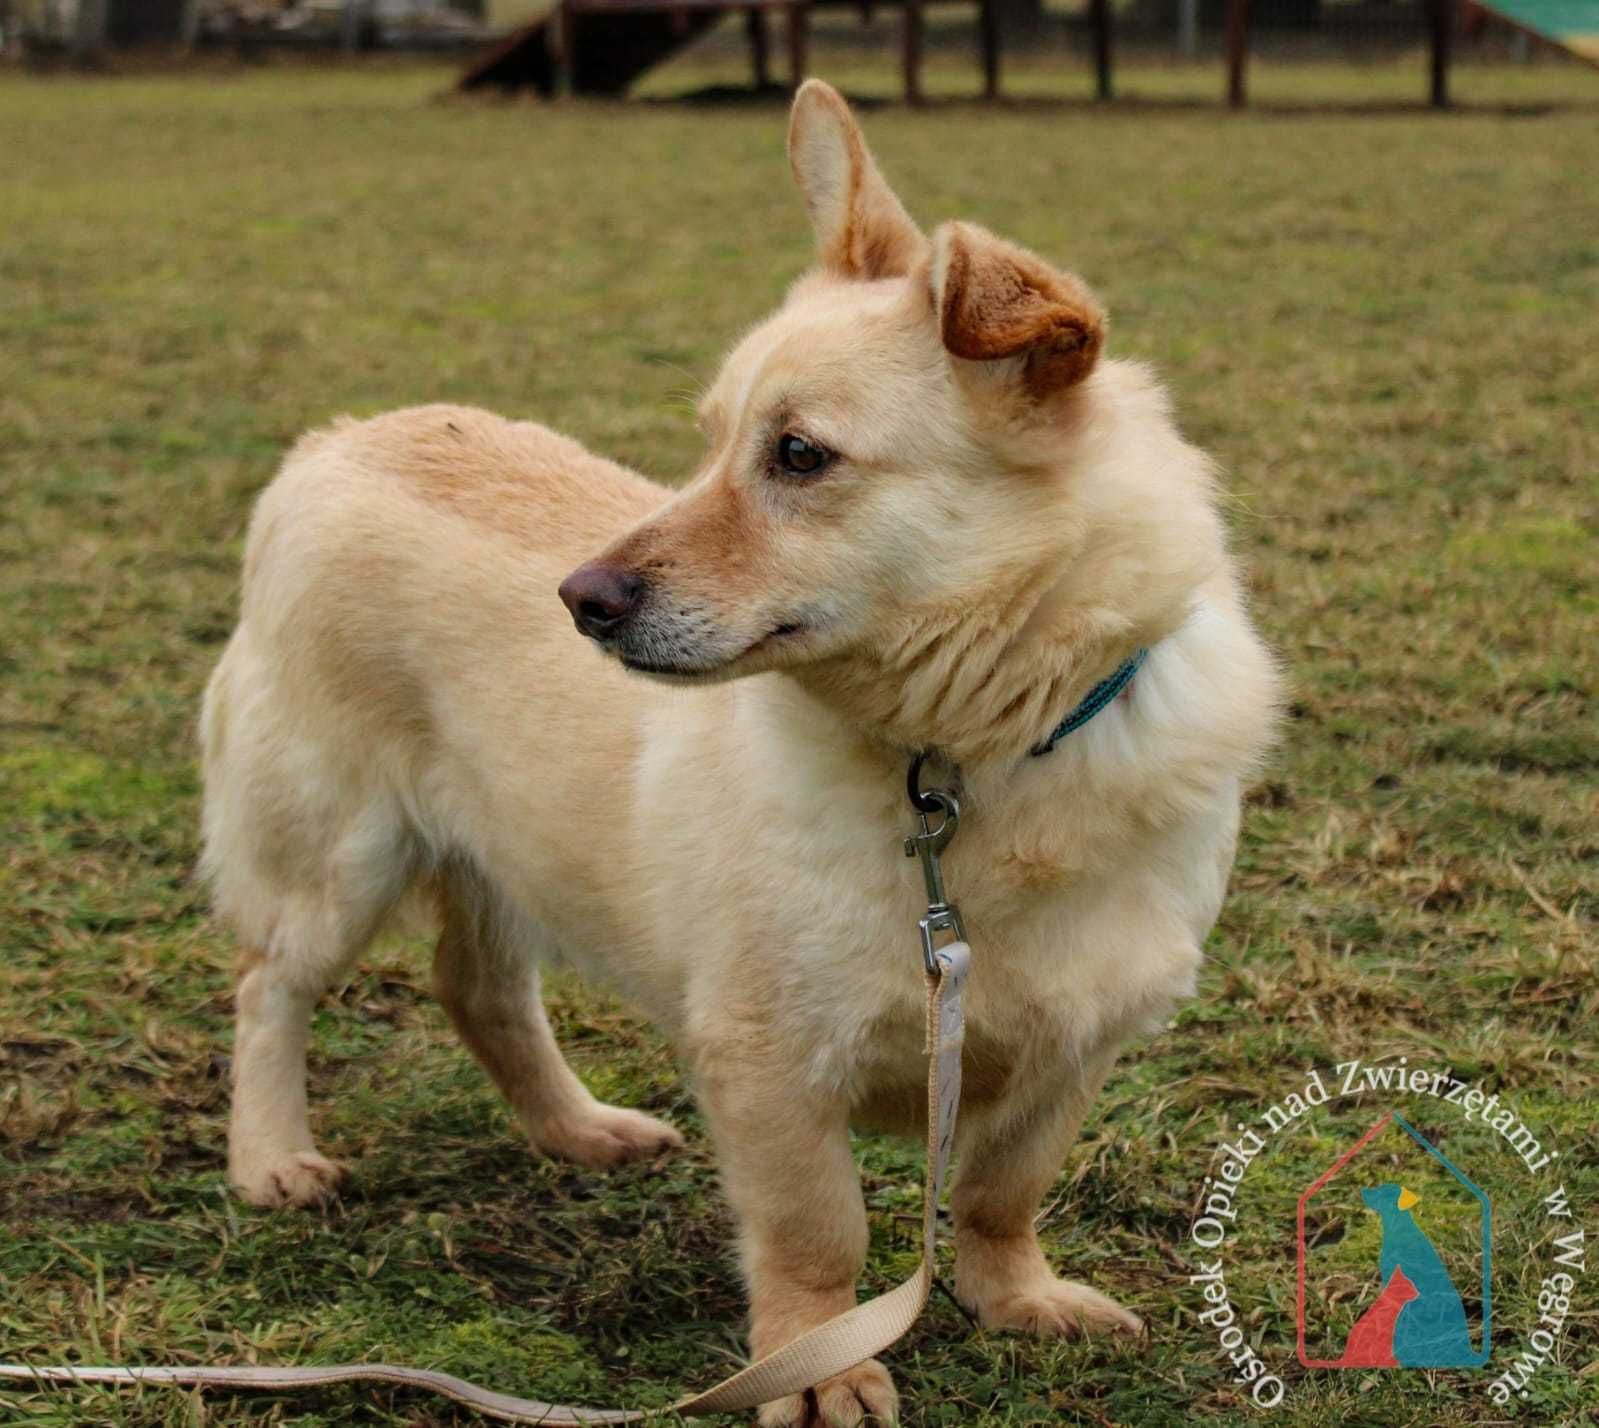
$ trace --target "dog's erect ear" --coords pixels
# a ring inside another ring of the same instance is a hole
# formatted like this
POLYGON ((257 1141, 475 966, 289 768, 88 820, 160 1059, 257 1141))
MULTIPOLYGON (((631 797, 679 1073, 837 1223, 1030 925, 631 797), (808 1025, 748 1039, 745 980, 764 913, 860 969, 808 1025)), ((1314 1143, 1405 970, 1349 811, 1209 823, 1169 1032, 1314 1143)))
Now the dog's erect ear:
POLYGON ((788 142, 791 166, 816 233, 819 262, 841 276, 870 279, 905 275, 925 252, 927 243, 879 172, 847 104, 833 87, 813 78, 801 87, 792 106, 788 142))
POLYGON ((933 289, 944 347, 957 358, 986 362, 1020 358, 1017 368, 1031 396, 1040 401, 1087 378, 1098 360, 1103 341, 1105 316, 1102 306, 1076 277, 1058 271, 1037 256, 974 225, 956 222, 944 225, 934 234, 933 289))

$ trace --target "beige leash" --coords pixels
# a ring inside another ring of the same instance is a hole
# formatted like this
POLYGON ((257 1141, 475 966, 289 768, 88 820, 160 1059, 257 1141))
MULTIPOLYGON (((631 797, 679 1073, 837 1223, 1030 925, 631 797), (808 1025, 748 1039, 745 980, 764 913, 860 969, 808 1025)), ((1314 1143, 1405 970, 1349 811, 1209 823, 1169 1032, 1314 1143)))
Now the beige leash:
POLYGON ((634 1410, 587 1408, 553 1404, 501 1393, 442 1372, 383 1364, 351 1364, 320 1367, 91 1367, 0 1364, 0 1378, 27 1379, 39 1383, 149 1384, 267 1390, 295 1390, 348 1382, 383 1382, 436 1394, 467 1406, 491 1418, 518 1424, 625 1424, 668 1413, 686 1417, 743 1410, 806 1390, 873 1357, 900 1339, 920 1317, 933 1284, 937 1210, 951 1150, 960 1095, 963 1024, 962 996, 971 956, 963 940, 930 953, 927 977, 928 1135, 921 1262, 915 1273, 895 1288, 828 1321, 708 1389, 660 1409, 634 1410))

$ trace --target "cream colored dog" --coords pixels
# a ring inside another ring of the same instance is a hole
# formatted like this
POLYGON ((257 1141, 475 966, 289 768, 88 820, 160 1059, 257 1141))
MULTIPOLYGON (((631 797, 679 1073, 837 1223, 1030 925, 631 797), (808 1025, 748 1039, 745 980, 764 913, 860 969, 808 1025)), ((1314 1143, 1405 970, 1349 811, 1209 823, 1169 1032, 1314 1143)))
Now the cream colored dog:
MULTIPOLYGON (((689 1066, 737 1219, 752 1311, 751 1352, 760 1356, 854 1303, 868 1235, 848 1128, 919 1132, 925 1107, 919 869, 904 857, 906 759, 918 749, 962 789, 963 824, 944 867, 974 944, 954 1211, 958 1294, 985 1326, 1047 1334, 1139 1329, 1139 1319, 1090 1287, 1055 1277, 1032 1221, 1121 1045, 1159 1024, 1191 986, 1233 859, 1241 783, 1267 746, 1276 704, 1275 670, 1246 618, 1207 459, 1179 437, 1160 387, 1143 367, 1100 360, 1103 313, 1081 282, 975 226, 952 222, 925 239, 883 181, 843 100, 813 81, 794 103, 789 155, 818 239, 818 264, 734 351, 702 404, 706 453, 699 476, 674 495, 535 425, 439 406, 338 425, 301 440, 261 499, 249 534, 241 621, 209 686, 204 716, 206 866, 221 910, 243 937, 229 1173, 255 1204, 311 1204, 331 1194, 343 1172, 314 1149, 303 1085, 309 1014, 409 890, 430 892, 442 925, 434 966, 438 997, 541 1151, 599 1168, 680 1144, 669 1125, 595 1100, 561 1058, 540 1004, 537 963, 557 953, 646 1008, 689 1066), (1142 646, 1151 652, 1126 694, 1045 757, 1029 753, 1096 683, 1142 646)), ((895 1410, 891 1378, 875 1360, 761 1413, 762 1423, 842 1425, 895 1410)))

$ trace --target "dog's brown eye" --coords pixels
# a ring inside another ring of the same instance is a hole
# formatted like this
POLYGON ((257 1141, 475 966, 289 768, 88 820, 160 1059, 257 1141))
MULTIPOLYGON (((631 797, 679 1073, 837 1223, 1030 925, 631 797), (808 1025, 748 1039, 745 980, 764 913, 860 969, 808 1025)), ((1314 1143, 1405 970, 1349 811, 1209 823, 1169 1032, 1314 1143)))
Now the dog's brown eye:
POLYGON ((779 438, 776 448, 776 459, 779 469, 787 474, 799 476, 811 476, 820 472, 832 460, 832 454, 826 450, 793 433, 786 433, 779 438))

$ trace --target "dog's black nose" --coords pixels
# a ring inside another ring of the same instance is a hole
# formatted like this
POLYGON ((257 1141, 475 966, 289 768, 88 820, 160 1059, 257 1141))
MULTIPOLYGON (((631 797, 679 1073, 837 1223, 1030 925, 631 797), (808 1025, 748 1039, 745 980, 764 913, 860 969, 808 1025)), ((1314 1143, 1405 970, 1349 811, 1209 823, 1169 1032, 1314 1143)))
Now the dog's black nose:
POLYGON ((612 638, 635 612, 641 602, 645 587, 642 577, 631 570, 594 562, 580 567, 565 579, 559 588, 559 595, 571 613, 578 631, 597 640, 612 638))

